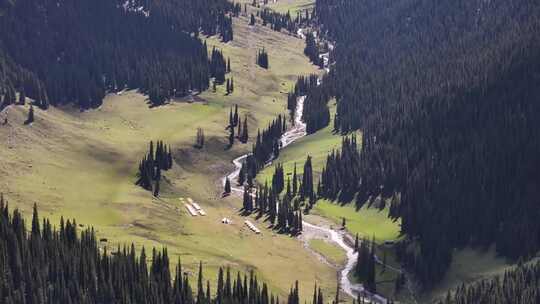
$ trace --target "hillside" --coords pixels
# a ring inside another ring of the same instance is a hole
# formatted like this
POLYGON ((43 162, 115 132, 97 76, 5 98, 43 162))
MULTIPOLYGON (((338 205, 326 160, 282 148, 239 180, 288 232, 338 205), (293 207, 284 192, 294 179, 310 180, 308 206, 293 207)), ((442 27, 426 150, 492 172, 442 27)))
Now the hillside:
POLYGON ((253 137, 245 144, 237 143, 228 151, 226 126, 230 108, 238 104, 241 117, 247 116, 250 134, 254 134, 279 114, 285 113, 286 93, 298 75, 316 72, 302 53, 303 41, 260 25, 248 26, 249 18, 242 16, 233 19, 234 40, 223 44, 220 35, 205 37, 209 52, 214 45, 223 51, 225 58, 230 58, 232 72, 226 75, 227 79, 234 78, 235 88, 232 94, 226 96, 224 84, 194 96, 195 102, 190 104, 189 98, 176 98, 164 106, 148 107, 148 97, 134 90, 106 95, 102 105, 96 109, 80 112, 77 105, 50 106, 46 111, 35 107, 35 122, 24 126, 29 106, 11 105, 2 111, 0 118, 8 117, 8 124, 0 126, 0 138, 6 149, 0 149, 1 190, 11 206, 19 208, 28 217, 35 201, 41 214, 50 218, 52 223, 58 223, 61 217, 76 219, 78 224, 94 228, 98 238, 105 238, 107 248, 134 243, 136 249, 166 246, 172 264, 180 256, 185 270, 195 273, 201 259, 214 288, 219 267, 231 266, 233 272, 246 273, 253 269, 275 294, 286 296, 292 283, 297 279, 305 287, 301 291, 302 298, 311 298, 311 288, 316 281, 329 299, 335 291, 335 269, 322 263, 302 248, 302 244, 293 238, 276 234, 262 225, 263 234, 255 236, 243 224, 244 218, 238 214, 240 200, 235 197, 221 199, 220 177, 231 169, 231 159, 250 150, 253 137), (137 167, 151 141, 162 140, 173 148, 174 166, 165 175, 160 198, 153 198, 151 193, 135 185, 137 167), (179 198, 192 198, 207 210, 207 217, 190 218, 179 198), (256 48, 267 48, 271 62, 270 70, 260 69, 255 62, 256 48), (201 150, 193 148, 197 127, 203 128, 206 136, 206 146, 201 150), (233 221, 230 226, 220 223, 225 216, 233 221))
MULTIPOLYGON (((55 105, 71 103, 82 109, 98 107, 108 92, 115 92, 125 88, 138 89, 149 96, 152 104, 162 104, 166 98, 183 96, 192 91, 201 91, 209 87, 209 65, 203 44, 196 36, 200 31, 208 35, 220 34, 224 42, 232 40, 231 18, 229 12, 238 12, 238 7, 224 0, 214 1, 159 0, 147 1, 132 0, 128 1, 50 1, 16 0, 3 5, 5 11, 0 18, 0 72, 0 91, 10 93, 15 90, 35 100, 44 109, 49 103, 55 105), (39 49, 40 55, 34 53, 39 49)), ((6 97, 1 108, 14 101, 6 97)))
MULTIPOLYGON (((169 254, 166 248, 159 250, 153 249, 147 253, 143 248, 139 253, 133 246, 120 248, 110 253, 100 247, 94 231, 90 229, 84 229, 78 234, 76 221, 61 221, 58 229, 53 226, 47 218, 40 218, 37 208, 33 208, 30 231, 25 230, 25 218, 16 210, 11 213, 4 200, 0 197, 0 245, 0 251, 3 257, 0 266, 4 275, 0 276, 0 297, 3 303, 150 303, 158 304, 175 303, 243 303, 247 302, 259 304, 279 302, 279 295, 274 295, 268 288, 267 284, 259 281, 253 271, 244 274, 238 272, 236 278, 232 277, 230 267, 219 267, 216 291, 212 294, 202 262, 198 265, 197 286, 193 288, 179 258, 175 268, 171 267, 169 254)), ((288 295, 288 304, 300 304, 299 284, 297 280, 288 295)), ((323 301, 324 296, 319 288, 318 293, 314 298, 313 304, 323 301)))
POLYGON ((90 303, 266 304, 333 303, 537 303, 538 256, 540 251, 539 192, 540 141, 538 117, 540 113, 540 5, 537 1, 319 0, 200 0, 0 0, 0 257, 0 303, 52 303, 56 301, 90 303))
POLYGON ((329 1, 317 1, 317 13, 323 32, 337 42, 333 57, 336 61, 335 71, 327 82, 336 88, 338 129, 342 132, 359 129, 365 134, 357 167, 362 183, 352 183, 341 191, 357 192, 357 205, 362 205, 366 199, 380 194, 387 197, 400 192, 400 200, 393 200, 390 217, 402 219, 402 230, 409 238, 401 246, 401 258, 427 288, 441 279, 450 265, 453 249, 471 245, 485 248, 495 242, 499 254, 513 259, 534 255, 539 248, 536 201, 539 176, 533 172, 539 161, 540 138, 532 130, 537 128, 535 118, 540 110, 537 96, 538 62, 538 4, 532 0, 510 3, 503 1, 445 1, 436 3, 427 1, 329 1), (523 236, 519 241, 515 234, 523 236))

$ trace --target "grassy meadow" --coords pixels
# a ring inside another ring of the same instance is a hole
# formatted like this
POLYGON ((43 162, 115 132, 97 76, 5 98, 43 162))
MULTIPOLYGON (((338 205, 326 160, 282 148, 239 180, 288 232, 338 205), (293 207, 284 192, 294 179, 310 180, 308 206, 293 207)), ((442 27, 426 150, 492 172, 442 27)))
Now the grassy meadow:
MULTIPOLYGON (((327 155, 333 150, 341 148, 341 136, 334 134, 332 129, 333 124, 331 121, 329 126, 315 133, 299 139, 281 151, 278 159, 274 161, 274 164, 281 163, 283 166, 285 175, 292 174, 295 163, 297 168, 297 174, 302 174, 304 164, 308 155, 312 157, 312 167, 315 181, 318 181, 322 169, 326 162, 327 155)), ((268 166, 257 175, 257 181, 263 185, 266 180, 270 183, 275 169, 274 166, 268 166)), ((332 101, 330 108, 331 117, 333 117, 335 112, 335 105, 332 101)))
POLYGON ((108 95, 100 108, 83 112, 70 108, 51 108, 45 112, 36 108, 34 124, 23 126, 29 108, 20 106, 10 107, 1 113, 8 116, 9 124, 0 127, 0 140, 5 148, 0 150, 0 188, 12 207, 16 207, 29 217, 34 201, 38 205, 41 216, 47 216, 56 224, 61 217, 74 218, 85 227, 94 226, 99 238, 108 238, 108 248, 134 243, 138 247, 167 247, 172 262, 180 258, 187 269, 195 274, 198 261, 203 260, 206 278, 215 281, 218 266, 230 266, 233 271, 255 270, 260 280, 268 282, 272 290, 284 296, 296 279, 300 281, 302 297, 309 300, 314 283, 319 284, 330 299, 335 291, 335 270, 317 260, 296 239, 274 233, 261 224, 262 235, 252 234, 243 224, 243 218, 236 214, 241 203, 237 197, 221 198, 220 178, 234 167, 230 162, 234 157, 251 150, 251 141, 244 145, 238 143, 226 151, 227 133, 224 129, 228 119, 229 108, 238 103, 242 119, 247 114, 250 136, 255 134, 279 113, 285 113, 286 94, 298 75, 317 72, 303 54, 303 40, 259 26, 249 27, 247 17, 234 18, 235 40, 226 44, 213 37, 208 38, 207 45, 219 47, 231 61, 232 73, 226 77, 234 77, 235 93, 225 96, 223 87, 200 94, 201 102, 188 103, 184 100, 176 100, 162 107, 149 108, 145 97, 134 91, 108 95), (138 163, 147 151, 149 140, 162 140, 173 148, 174 168, 165 173, 160 198, 156 199, 148 192, 134 185, 138 163), (207 217, 189 217, 180 202, 179 197, 191 197, 205 209, 207 217), (269 52, 270 70, 264 70, 255 65, 255 54, 262 46, 269 52), (206 136, 206 146, 200 150, 193 148, 197 126, 203 128, 206 136), (222 217, 232 218, 232 225, 221 224, 222 217))
POLYGON ((328 261, 334 265, 341 266, 345 264, 346 260, 346 255, 342 248, 332 243, 319 239, 313 239, 309 241, 309 245, 311 249, 325 257, 328 261))
MULTIPOLYGON (((186 269, 195 274, 199 261, 203 261, 206 278, 215 283, 218 266, 230 266, 234 272, 255 270, 260 281, 268 282, 272 291, 284 297, 295 280, 300 281, 302 299, 310 300, 314 282, 322 288, 328 303, 335 295, 336 269, 319 261, 296 239, 275 233, 260 222, 255 222, 263 234, 255 235, 243 225, 244 218, 237 214, 242 201, 236 197, 221 198, 221 177, 233 169, 231 159, 251 150, 253 136, 279 114, 286 114, 286 95, 298 76, 319 72, 303 54, 304 40, 260 26, 249 27, 246 15, 234 19, 234 40, 226 44, 221 43, 218 37, 208 37, 207 46, 220 48, 226 58, 230 57, 232 72, 227 77, 234 77, 235 91, 226 97, 224 86, 201 93, 193 104, 181 99, 161 107, 149 108, 146 97, 132 90, 107 96, 101 108, 82 112, 69 107, 59 108, 52 107, 45 112, 35 108, 35 122, 28 126, 23 125, 29 106, 11 106, 0 113, 0 119, 8 117, 8 124, 0 127, 0 189, 12 208, 18 208, 29 218, 33 203, 38 204, 40 215, 58 223, 61 217, 74 218, 84 227, 94 227, 99 238, 108 238, 107 247, 112 248, 133 243, 139 248, 167 247, 172 262, 180 258, 186 269), (138 163, 147 151, 149 140, 162 140, 173 148, 174 167, 165 173, 161 196, 157 198, 134 184, 138 163), (228 133, 225 129, 230 107, 239 105, 240 117, 248 117, 250 140, 245 146, 237 142, 232 149, 226 149, 228 133), (207 217, 190 217, 180 202, 179 197, 191 197, 205 209, 207 217), (263 47, 268 51, 270 66, 268 71, 255 64, 256 52, 263 47), (193 148, 197 126, 203 128, 206 136, 206 146, 200 150, 193 148), (229 225, 220 223, 224 216, 233 222, 229 225)), ((329 221, 338 226, 345 216, 348 232, 381 241, 399 238, 399 223, 387 219, 387 210, 362 208, 357 212, 353 206, 319 200, 306 221, 329 221)), ((483 252, 470 249, 456 251, 449 273, 439 286, 419 297, 421 303, 429 302, 464 281, 469 282, 504 271, 510 265, 495 255, 494 250, 483 252)), ((320 173, 329 152, 340 147, 342 137, 332 133, 332 121, 329 127, 299 140, 282 151, 277 161, 282 163, 286 173, 291 173, 295 162, 300 175, 308 153, 312 158, 315 177, 320 173)), ((337 264, 344 263, 344 253, 337 247, 322 240, 310 240, 309 247, 337 264)), ((281 12, 301 10, 312 5, 313 0, 279 0, 269 2, 268 7, 281 12)), ((386 295, 392 295, 395 273, 378 268, 380 291, 386 295)), ((271 178, 274 169, 271 165, 258 175, 257 180, 262 183, 271 178)), ((388 264, 399 267, 391 250, 387 250, 388 264)), ((331 118, 336 105, 331 101, 331 118)))
POLYGON ((273 10, 281 13, 285 13, 289 12, 295 18, 297 12, 299 11, 303 13, 305 9, 309 9, 313 8, 314 1, 310 0, 269 0, 269 3, 265 6, 273 10))

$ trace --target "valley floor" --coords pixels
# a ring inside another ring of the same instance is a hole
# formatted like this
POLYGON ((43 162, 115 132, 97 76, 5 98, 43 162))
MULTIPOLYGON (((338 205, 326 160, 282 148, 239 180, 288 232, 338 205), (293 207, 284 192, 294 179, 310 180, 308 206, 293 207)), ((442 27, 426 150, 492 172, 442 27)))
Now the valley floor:
POLYGON ((167 247, 171 261, 181 259, 184 266, 195 274, 199 261, 203 261, 206 279, 214 280, 219 266, 230 266, 235 271, 246 272, 254 268, 259 280, 268 282, 273 291, 285 297, 295 280, 299 280, 303 299, 310 299, 314 283, 323 288, 324 295, 331 299, 335 291, 336 269, 318 260, 296 239, 276 233, 259 224, 262 233, 256 236, 244 224, 244 218, 237 214, 242 202, 236 197, 222 199, 219 178, 233 167, 230 162, 234 157, 249 151, 258 128, 262 128, 278 114, 286 114, 286 94, 293 85, 297 76, 317 72, 303 54, 303 40, 260 26, 248 27, 249 18, 243 16, 234 20, 235 39, 225 45, 216 37, 207 38, 209 49, 214 46, 222 49, 225 57, 230 57, 232 72, 226 77, 234 77, 235 89, 233 94, 226 96, 223 87, 202 93, 191 104, 185 100, 176 100, 162 107, 149 108, 145 96, 133 91, 108 95, 101 108, 83 112, 70 108, 51 108, 46 111, 36 109, 35 122, 28 126, 23 125, 28 107, 12 106, 2 111, 1 118, 7 116, 8 124, 0 127, 0 140, 5 148, 0 150, 0 188, 12 208, 17 207, 27 216, 31 215, 31 207, 36 201, 42 215, 59 224, 60 216, 76 219, 80 227, 94 226, 99 238, 108 240, 101 244, 111 249, 133 243, 139 248, 167 247), (134 185, 138 164, 146 152, 150 140, 162 140, 173 148, 174 168, 165 173, 160 198, 155 198, 148 192, 134 185), (236 143, 232 149, 226 149, 229 107, 239 105, 240 117, 247 116, 251 141, 246 144, 236 143), (208 216, 190 217, 179 198, 191 198, 203 207, 208 216), (263 70, 255 64, 256 51, 263 47, 269 52, 270 70, 263 70), (193 148, 197 127, 203 128, 206 136, 206 146, 201 150, 193 148), (233 221, 227 225, 220 222, 225 216, 233 221))
MULTIPOLYGON (((215 280, 219 266, 229 266, 235 271, 247 272, 254 269, 260 281, 268 282, 273 291, 285 296, 296 279, 300 282, 301 299, 311 300, 314 283, 321 287, 328 303, 335 297, 337 271, 343 266, 345 259, 342 249, 320 238, 301 240, 273 232, 262 221, 254 222, 263 233, 256 235, 244 225, 245 218, 239 215, 241 197, 221 198, 221 178, 234 167, 230 160, 251 150, 258 128, 263 128, 279 114, 289 115, 286 108, 287 93, 293 86, 297 76, 321 72, 303 55, 304 41, 290 35, 276 32, 259 24, 251 28, 247 15, 234 19, 234 40, 224 45, 216 36, 207 38, 208 46, 220 48, 226 58, 230 56, 232 72, 227 77, 234 77, 235 92, 227 96, 223 85, 214 93, 211 89, 197 96, 192 104, 189 99, 174 101, 162 107, 149 108, 146 97, 132 90, 109 95, 100 108, 83 112, 70 108, 51 108, 45 112, 36 108, 35 122, 28 126, 23 125, 29 108, 11 105, 0 114, 0 119, 8 117, 8 125, 0 125, 0 188, 12 208, 17 207, 30 218, 33 204, 37 203, 41 215, 59 224, 60 217, 75 218, 81 227, 93 226, 99 238, 107 239, 102 245, 112 249, 133 243, 139 248, 167 247, 172 262, 180 258, 183 264, 195 277, 199 261, 203 261, 206 279, 215 280), (151 193, 135 185, 137 168, 151 141, 162 140, 173 148, 174 166, 165 173, 161 196, 155 199, 151 193), (226 128, 230 110, 236 103, 239 107, 240 118, 248 117, 250 140, 246 145, 236 142, 232 149, 226 149, 228 141, 226 128), (203 207, 208 216, 191 217, 180 199, 191 198, 203 207), (264 47, 269 54, 270 70, 264 70, 255 64, 257 50, 264 47), (200 150, 193 147, 197 127, 204 129, 207 144, 200 150), (232 223, 223 225, 222 218, 231 219, 232 223)), ((400 223, 387 218, 387 211, 363 208, 357 212, 353 207, 320 199, 306 221, 337 227, 346 217, 348 233, 374 239, 379 243, 400 238, 400 223)), ((455 253, 456 259, 441 286, 419 298, 423 302, 429 302, 464 280, 470 281, 504 271, 510 266, 504 260, 496 258, 493 250, 483 253, 467 249, 455 253)), ((340 147, 341 137, 331 132, 332 121, 329 127, 299 140, 282 151, 275 163, 282 163, 286 174, 291 172, 295 162, 300 175, 308 152, 313 158, 314 177, 320 173, 329 152, 340 147)), ((313 4, 311 0, 283 0, 268 4, 270 8, 291 14, 313 4)), ((393 297, 394 272, 381 272, 378 288, 387 297, 393 297)), ((259 182, 270 181, 274 169, 271 165, 257 176, 259 182)), ((389 266, 400 268, 391 250, 387 250, 389 266)), ((399 299, 409 301, 408 295, 399 295, 399 299)), ((336 107, 331 104, 332 117, 336 107)))

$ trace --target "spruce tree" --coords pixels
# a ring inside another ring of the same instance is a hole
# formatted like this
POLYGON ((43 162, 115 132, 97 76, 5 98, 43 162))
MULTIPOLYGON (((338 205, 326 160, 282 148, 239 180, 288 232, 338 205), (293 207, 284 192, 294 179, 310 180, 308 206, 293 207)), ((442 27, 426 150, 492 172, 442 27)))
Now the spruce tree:
POLYGON ((243 133, 242 126, 241 122, 240 124, 239 122, 237 125, 237 130, 236 135, 241 142, 242 142, 242 138, 241 138, 243 133))
POLYGON ((246 144, 249 138, 248 132, 247 119, 247 115, 245 115, 243 126, 243 132, 241 138, 241 142, 246 144))
POLYGON ((205 138, 203 129, 199 127, 198 126, 197 131, 195 145, 196 148, 200 149, 204 147, 205 138))
POLYGON ((225 194, 230 194, 231 192, 231 186, 229 178, 227 177, 225 182, 224 191, 225 194))
POLYGON ((239 122, 238 106, 236 103, 235 106, 233 118, 233 125, 236 126, 239 122))
POLYGON ((247 169, 245 165, 245 163, 242 163, 241 169, 240 169, 238 177, 238 185, 243 185, 245 181, 245 178, 247 169))
POLYGON ((293 195, 296 195, 298 190, 298 182, 296 166, 296 162, 294 163, 293 176, 293 195))
POLYGON ((156 179, 155 184, 153 195, 156 197, 158 197, 160 192, 160 180, 158 179, 156 179))
POLYGON ((203 286, 203 276, 202 265, 202 261, 200 261, 199 268, 198 278, 197 293, 197 303, 204 303, 205 301, 205 296, 203 286))
POLYGON ((234 143, 234 128, 232 125, 229 129, 229 138, 228 136, 229 142, 229 147, 232 147, 234 143))
POLYGON ((24 123, 25 125, 32 124, 30 123, 34 122, 34 113, 33 104, 32 106, 31 104, 29 109, 27 118, 24 123))

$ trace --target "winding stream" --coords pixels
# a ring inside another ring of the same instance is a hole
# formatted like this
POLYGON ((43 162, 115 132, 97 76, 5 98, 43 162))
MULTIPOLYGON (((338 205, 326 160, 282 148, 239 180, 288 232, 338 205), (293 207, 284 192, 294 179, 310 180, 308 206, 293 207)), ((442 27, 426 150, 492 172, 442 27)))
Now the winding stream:
MULTIPOLYGON (((360 293, 363 293, 365 298, 370 302, 375 303, 385 303, 388 301, 379 295, 372 295, 363 288, 362 284, 354 284, 349 278, 349 273, 353 270, 356 260, 357 255, 349 244, 345 241, 346 235, 344 232, 317 225, 303 221, 303 226, 304 230, 308 229, 320 235, 324 236, 329 240, 343 249, 346 253, 347 261, 340 273, 340 287, 345 293, 356 299, 360 293)), ((282 148, 287 146, 306 135, 306 125, 302 120, 302 116, 305 96, 300 96, 297 101, 297 106, 295 112, 295 125, 285 133, 281 138, 282 148)), ((243 195, 244 189, 236 185, 236 180, 241 169, 242 164, 249 155, 248 153, 237 158, 232 161, 236 169, 222 178, 223 185, 227 177, 231 182, 231 193, 238 195, 243 195)))
MULTIPOLYGON (((340 247, 345 251, 347 260, 344 267, 340 271, 340 284, 341 290, 350 296, 356 299, 361 293, 364 298, 364 303, 379 303, 386 304, 388 300, 379 295, 371 293, 364 289, 363 285, 358 283, 356 284, 349 279, 349 274, 354 268, 357 259, 357 255, 351 245, 346 242, 347 234, 343 231, 338 231, 327 227, 316 225, 303 220, 303 227, 304 231, 313 233, 323 237, 340 247)), ((284 148, 302 137, 306 136, 306 125, 302 119, 304 104, 306 96, 302 96, 297 98, 297 105, 295 111, 293 127, 284 133, 281 138, 281 148, 284 148)), ((244 191, 243 187, 239 187, 236 183, 239 174, 243 163, 250 154, 246 154, 236 158, 232 162, 236 169, 222 178, 222 186, 228 177, 231 184, 231 194, 243 195, 244 191)), ((325 71, 329 72, 328 61, 328 53, 321 55, 326 56, 325 65, 325 71)), ((298 32, 299 38, 306 38, 301 28, 298 32)), ((391 270, 400 272, 402 270, 387 266, 391 270)), ((381 263, 380 259, 376 256, 376 262, 381 263)), ((252 190, 251 195, 255 195, 252 190)))

